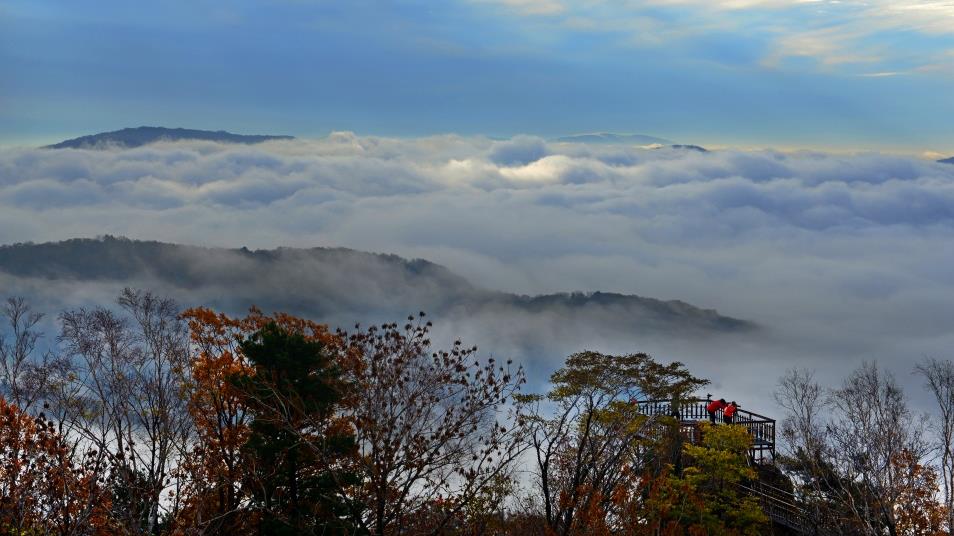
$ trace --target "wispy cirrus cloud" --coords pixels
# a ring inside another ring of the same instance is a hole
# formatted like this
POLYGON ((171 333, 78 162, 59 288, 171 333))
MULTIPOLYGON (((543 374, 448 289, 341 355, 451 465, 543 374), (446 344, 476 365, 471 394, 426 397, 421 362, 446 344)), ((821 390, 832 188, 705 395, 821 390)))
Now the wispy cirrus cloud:
POLYGON ((820 69, 865 69, 870 65, 895 66, 892 71, 912 73, 936 63, 954 42, 954 2, 944 1, 933 2, 876 0, 872 1, 835 0, 641 0, 623 2, 592 1, 583 3, 547 1, 548 10, 527 10, 524 5, 533 2, 497 2, 515 13, 526 16, 545 14, 568 29, 617 34, 623 44, 650 46, 663 43, 679 47, 679 40, 691 42, 707 35, 733 33, 765 36, 764 44, 752 40, 749 45, 760 47, 755 53, 761 65, 778 69, 791 59, 812 59, 820 69))
POLYGON ((492 5, 497 5, 522 15, 539 16, 548 16, 560 14, 566 12, 566 5, 560 0, 476 0, 476 1, 492 5))
POLYGON ((155 3, 134 9, 119 0, 102 0, 97 11, 63 0, 45 4, 16 0, 0 19, 0 61, 12 75, 0 88, 0 143, 50 142, 76 135, 143 124, 309 135, 345 130, 417 136, 445 132, 507 136, 528 132, 549 137, 589 131, 646 132, 691 142, 761 146, 919 149, 952 141, 949 121, 954 102, 943 97, 954 91, 951 4, 943 2, 843 2, 654 0, 462 0, 435 3, 395 2, 389 4, 317 2, 231 2, 228 14, 195 2, 155 3))

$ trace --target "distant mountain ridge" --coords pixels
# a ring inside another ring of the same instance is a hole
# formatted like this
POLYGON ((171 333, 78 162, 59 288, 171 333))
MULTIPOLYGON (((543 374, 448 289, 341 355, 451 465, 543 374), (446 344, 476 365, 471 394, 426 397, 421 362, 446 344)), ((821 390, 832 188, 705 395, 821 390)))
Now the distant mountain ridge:
POLYGON ((939 163, 952 164, 954 164, 954 157, 951 157, 949 158, 938 160, 939 163))
POLYGON ((14 283, 56 294, 54 282, 70 289, 84 285, 121 287, 126 285, 147 287, 170 295, 186 305, 208 305, 239 312, 254 304, 266 310, 281 310, 325 321, 372 317, 399 318, 411 311, 424 310, 443 318, 464 319, 478 317, 502 321, 505 329, 524 323, 547 321, 548 325, 564 322, 588 333, 629 334, 647 332, 714 333, 748 331, 757 327, 751 322, 721 315, 714 310, 699 308, 678 300, 667 301, 617 293, 581 292, 524 296, 479 288, 441 265, 420 259, 410 260, 394 255, 373 254, 342 248, 328 248, 259 250, 210 248, 108 237, 96 239, 74 239, 56 243, 0 245, 0 286, 11 277, 14 283))
POLYGON ((272 140, 283 140, 294 139, 294 136, 278 135, 245 135, 235 134, 224 131, 214 131, 178 128, 172 128, 145 126, 130 128, 84 136, 68 140, 44 147, 50 149, 61 149, 68 148, 91 149, 115 146, 130 148, 138 147, 160 141, 200 140, 224 143, 249 144, 254 144, 272 140))
POLYGON ((670 146, 673 149, 693 151, 704 153, 709 152, 708 150, 703 147, 697 145, 687 144, 674 144, 670 146))
POLYGON ((662 145, 674 145, 673 141, 658 137, 641 134, 592 133, 580 134, 560 137, 553 140, 557 142, 568 143, 616 144, 626 144, 649 145, 657 144, 662 145))

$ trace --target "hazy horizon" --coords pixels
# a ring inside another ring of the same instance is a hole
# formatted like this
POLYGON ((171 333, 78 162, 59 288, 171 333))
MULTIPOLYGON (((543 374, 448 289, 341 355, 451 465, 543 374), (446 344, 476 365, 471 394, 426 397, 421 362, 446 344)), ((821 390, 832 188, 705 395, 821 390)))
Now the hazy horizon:
MULTIPOLYGON (((85 136, 144 126, 176 129, 180 128, 208 131, 226 131, 233 134, 248 135, 289 135, 301 140, 318 141, 344 135, 411 140, 421 138, 435 138, 460 135, 453 132, 434 132, 423 135, 393 135, 371 132, 357 132, 350 130, 330 130, 321 134, 282 131, 264 126, 247 130, 234 131, 211 125, 150 125, 130 124, 107 128, 101 131, 80 131, 25 138, 0 138, 0 148, 15 149, 37 148, 85 136)), ((822 144, 803 144, 799 145, 742 143, 731 144, 717 138, 710 141, 674 139, 673 143, 700 146, 709 150, 776 151, 787 153, 810 152, 819 152, 837 155, 846 155, 872 153, 912 157, 931 161, 954 157, 954 143, 949 151, 932 149, 935 145, 927 144, 923 146, 915 145, 903 147, 875 145, 841 146, 822 144)), ((559 138, 593 134, 634 135, 658 136, 656 132, 592 130, 590 131, 566 132, 547 135, 530 132, 518 132, 511 135, 496 135, 477 133, 461 136, 465 138, 483 139, 489 141, 502 141, 517 137, 536 137, 554 142, 559 138)), ((638 148, 647 146, 631 143, 625 144, 638 148)))

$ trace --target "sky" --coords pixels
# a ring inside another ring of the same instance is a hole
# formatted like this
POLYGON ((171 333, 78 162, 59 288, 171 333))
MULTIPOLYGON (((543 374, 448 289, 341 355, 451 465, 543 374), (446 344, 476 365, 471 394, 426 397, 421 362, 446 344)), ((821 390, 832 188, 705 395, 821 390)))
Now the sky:
POLYGON ((29 145, 131 126, 150 125, 322 137, 335 130, 390 137, 415 137, 444 134, 509 138, 521 134, 549 137, 596 131, 648 134, 706 146, 899 152, 931 157, 954 153, 954 1, 871 0, 451 0, 443 1, 197 0, 136 3, 114 0, 1 0, 0 13, 0 144, 29 145))

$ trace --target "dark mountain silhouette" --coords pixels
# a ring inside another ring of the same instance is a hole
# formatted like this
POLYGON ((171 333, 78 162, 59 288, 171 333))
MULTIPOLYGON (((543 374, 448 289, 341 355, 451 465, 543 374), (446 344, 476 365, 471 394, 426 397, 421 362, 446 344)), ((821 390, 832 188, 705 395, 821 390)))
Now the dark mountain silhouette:
POLYGON ((938 160, 939 163, 952 164, 954 164, 954 157, 951 157, 949 158, 938 160))
POLYGON ((686 150, 693 151, 702 152, 704 153, 709 151, 703 147, 697 145, 685 144, 675 144, 670 146, 673 149, 686 150))
POLYGON ((121 130, 84 136, 68 140, 45 147, 53 149, 72 148, 91 149, 115 146, 130 148, 137 147, 159 141, 201 140, 225 143, 254 144, 270 140, 285 139, 293 139, 293 136, 253 135, 242 135, 221 131, 212 131, 189 129, 142 126, 134 128, 126 128, 121 130))
POLYGON ((570 143, 612 144, 625 144, 648 145, 654 144, 667 145, 675 143, 663 138, 641 134, 590 133, 566 136, 557 138, 552 141, 570 143))
MULTIPOLYGON (((0 287, 19 287, 52 295, 73 291, 85 285, 108 293, 127 285, 151 289, 175 298, 185 305, 208 305, 238 313, 255 304, 266 310, 282 310, 330 322, 350 323, 357 319, 393 319, 421 310, 452 321, 478 317, 509 330, 522 323, 545 323, 549 329, 577 329, 590 333, 628 334, 653 332, 708 333, 755 330, 754 324, 684 303, 613 293, 562 293, 534 296, 523 296, 479 288, 442 266, 428 261, 338 248, 256 250, 209 248, 109 237, 95 239, 76 239, 53 243, 0 245, 0 287)), ((1 294, 26 292, 5 290, 1 294)))

